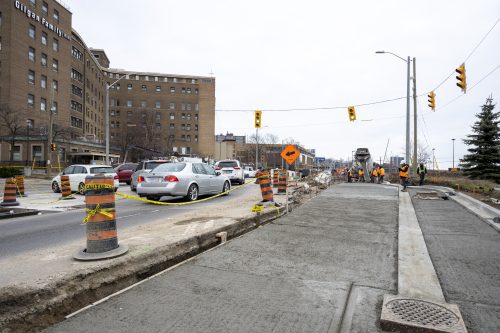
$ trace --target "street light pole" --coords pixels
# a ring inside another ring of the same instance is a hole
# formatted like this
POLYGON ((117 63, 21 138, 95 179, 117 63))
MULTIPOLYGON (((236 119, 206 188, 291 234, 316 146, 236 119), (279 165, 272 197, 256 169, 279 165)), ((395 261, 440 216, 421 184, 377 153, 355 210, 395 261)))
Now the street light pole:
POLYGON ((409 55, 406 60, 403 58, 391 52, 385 51, 377 51, 374 53, 381 54, 390 54, 402 60, 407 63, 407 96, 406 101, 407 99, 406 118, 406 144, 405 161, 406 163, 410 163, 410 64, 411 60, 409 55))
POLYGON ((258 128, 256 128, 256 158, 255 167, 257 171, 258 169, 258 128))
POLYGON ((110 164, 109 154, 110 142, 110 138, 109 117, 109 89, 126 76, 125 74, 118 79, 112 83, 111 84, 107 83, 106 84, 105 108, 105 164, 108 165, 110 164))
POLYGON ((452 164, 452 168, 455 168, 454 163, 454 146, 455 138, 452 139, 453 144, 453 148, 452 153, 453 151, 452 155, 453 153, 452 164))
POLYGON ((435 170, 435 148, 432 148, 433 158, 432 165, 433 163, 433 170, 435 170))
POLYGON ((417 167, 417 103, 416 82, 416 59, 417 58, 413 57, 413 78, 412 76, 413 82, 413 96, 414 108, 413 106, 414 112, 414 122, 413 153, 413 168, 415 173, 416 173, 417 167))

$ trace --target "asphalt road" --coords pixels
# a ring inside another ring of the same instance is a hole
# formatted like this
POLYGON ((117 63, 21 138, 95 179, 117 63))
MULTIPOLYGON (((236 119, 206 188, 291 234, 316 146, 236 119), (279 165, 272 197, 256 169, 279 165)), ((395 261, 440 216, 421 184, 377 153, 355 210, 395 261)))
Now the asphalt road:
MULTIPOLYGON (((86 227, 81 223, 86 214, 83 208, 69 211, 48 213, 40 215, 31 216, 0 220, 0 259, 28 251, 48 248, 59 245, 63 245, 79 239, 86 239, 86 227)), ((146 224, 161 218, 169 217, 188 212, 218 205, 224 208, 224 203, 233 198, 246 195, 245 186, 231 192, 228 197, 224 196, 191 205, 177 206, 157 205, 126 199, 117 196, 116 205, 118 230, 134 226, 146 224)), ((122 184, 119 191, 123 193, 130 193, 127 185, 122 184)), ((163 197, 162 201, 177 202, 184 202, 183 199, 168 200, 168 197, 163 197)), ((43 185, 36 185, 37 191, 46 191, 47 187, 43 185)), ((246 186, 257 186, 252 183, 246 186)))
POLYGON ((397 276, 397 232, 398 200, 396 188, 369 184, 342 184, 328 189, 296 210, 270 224, 237 238, 178 267, 166 272, 46 330, 52 332, 280 332, 381 332, 378 322, 383 294, 396 292, 397 276))
MULTIPOLYGON (((469 333, 500 333, 500 234, 476 216, 452 200, 425 200, 413 198, 413 203, 427 246, 431 258, 437 273, 447 302, 458 304, 469 333)), ((416 194, 415 190, 411 189, 410 194, 416 194)))

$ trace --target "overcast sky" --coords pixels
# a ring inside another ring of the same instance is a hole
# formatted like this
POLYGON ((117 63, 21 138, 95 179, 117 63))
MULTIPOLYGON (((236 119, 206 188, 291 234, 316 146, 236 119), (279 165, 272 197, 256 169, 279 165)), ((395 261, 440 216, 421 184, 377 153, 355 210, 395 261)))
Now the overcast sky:
MULTIPOLYGON (((387 155, 404 155, 406 100, 356 107, 358 121, 348 122, 347 109, 272 112, 277 109, 316 108, 356 105, 406 96, 406 63, 390 54, 375 54, 376 50, 390 51, 402 57, 417 57, 417 95, 425 94, 436 87, 459 66, 500 18, 500 0, 418 1, 329 1, 261 0, 247 1, 225 0, 158 1, 105 0, 66 0, 73 14, 73 26, 81 35, 89 47, 104 48, 110 60, 112 68, 180 74, 216 77, 216 133, 232 132, 236 135, 249 135, 255 132, 252 111, 223 111, 263 109, 263 128, 259 132, 276 134, 281 140, 292 137, 308 148, 315 148, 318 156, 348 159, 356 147, 368 147, 376 160, 383 156, 389 139, 387 155)), ((418 140, 431 154, 434 147, 440 169, 450 167, 452 163, 452 138, 455 138, 455 165, 467 148, 461 140, 466 137, 485 99, 491 94, 497 103, 500 99, 500 67, 464 96, 456 85, 455 73, 435 91, 437 111, 431 112, 425 95, 418 99, 418 140)), ((500 22, 465 63, 469 89, 500 64, 500 22)))

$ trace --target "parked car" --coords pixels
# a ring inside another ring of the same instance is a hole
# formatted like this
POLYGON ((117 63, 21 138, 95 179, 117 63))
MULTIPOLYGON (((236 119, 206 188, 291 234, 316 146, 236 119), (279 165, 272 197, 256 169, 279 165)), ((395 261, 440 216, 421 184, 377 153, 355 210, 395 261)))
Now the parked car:
POLYGON ((131 181, 131 177, 137 167, 137 163, 124 163, 115 167, 115 169, 114 169, 118 176, 119 182, 124 182, 129 185, 130 185, 131 181))
POLYGON ((246 178, 254 178, 256 175, 256 170, 251 166, 245 166, 244 169, 244 174, 246 178))
POLYGON ((231 181, 235 181, 240 184, 244 184, 245 180, 245 176, 243 168, 238 160, 220 160, 215 165, 215 170, 228 177, 231 181))
POLYGON ((136 168, 131 177, 130 183, 130 187, 132 191, 136 191, 137 187, 138 179, 139 175, 150 172, 152 169, 161 164, 167 163, 171 163, 171 161, 167 160, 146 160, 139 162, 136 168))
POLYGON ((137 185, 137 194, 141 197, 145 197, 150 200, 159 200, 163 196, 184 196, 188 201, 196 201, 200 195, 217 194, 229 191, 231 187, 230 179, 225 175, 216 173, 214 168, 204 163, 182 162, 176 162, 174 163, 168 163, 159 165, 148 173, 144 173, 139 176, 140 180, 137 185))
POLYGON ((115 192, 119 187, 119 183, 118 176, 112 167, 107 165, 94 165, 79 164, 75 165, 72 165, 66 168, 60 173, 53 178, 51 184, 53 192, 58 193, 61 191, 61 175, 68 175, 70 182, 70 187, 72 192, 83 191, 85 184, 85 178, 88 176, 93 176, 97 174, 103 174, 106 176, 112 176, 114 180, 114 188, 115 192))

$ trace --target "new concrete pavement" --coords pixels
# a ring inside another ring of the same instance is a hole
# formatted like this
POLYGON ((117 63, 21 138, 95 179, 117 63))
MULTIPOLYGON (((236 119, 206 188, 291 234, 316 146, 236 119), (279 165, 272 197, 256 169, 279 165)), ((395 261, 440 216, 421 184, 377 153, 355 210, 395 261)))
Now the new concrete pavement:
POLYGON ((395 187, 365 184, 344 184, 329 189, 290 214, 239 238, 235 239, 176 268, 172 269, 46 330, 48 332, 221 332, 381 332, 378 323, 383 295, 397 293, 397 241, 398 193, 395 187))

